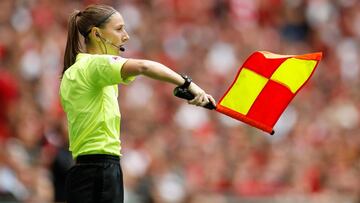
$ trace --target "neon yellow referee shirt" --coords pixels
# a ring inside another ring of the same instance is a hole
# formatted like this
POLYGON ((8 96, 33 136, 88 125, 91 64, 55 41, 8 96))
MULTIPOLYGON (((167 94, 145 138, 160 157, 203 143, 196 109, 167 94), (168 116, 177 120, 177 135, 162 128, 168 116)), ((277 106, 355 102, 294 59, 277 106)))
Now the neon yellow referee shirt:
POLYGON ((67 116, 70 146, 69 149, 72 153, 73 159, 80 155, 91 154, 101 154, 120 155, 121 144, 120 139, 120 123, 121 117, 118 104, 118 88, 117 84, 122 83, 127 84, 135 78, 123 80, 121 76, 121 69, 127 59, 116 56, 108 55, 96 55, 80 53, 77 56, 75 63, 65 71, 60 84, 60 93, 61 103, 67 116))

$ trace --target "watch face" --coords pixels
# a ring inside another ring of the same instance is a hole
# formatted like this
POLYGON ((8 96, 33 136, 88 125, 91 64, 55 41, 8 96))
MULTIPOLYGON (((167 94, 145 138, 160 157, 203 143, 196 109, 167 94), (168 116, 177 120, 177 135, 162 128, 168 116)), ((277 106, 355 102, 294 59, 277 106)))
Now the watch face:
POLYGON ((181 75, 185 81, 183 85, 180 86, 183 88, 188 88, 190 84, 192 81, 192 79, 186 75, 181 75))
POLYGON ((185 80, 190 82, 191 80, 191 78, 189 76, 185 75, 184 78, 185 80))

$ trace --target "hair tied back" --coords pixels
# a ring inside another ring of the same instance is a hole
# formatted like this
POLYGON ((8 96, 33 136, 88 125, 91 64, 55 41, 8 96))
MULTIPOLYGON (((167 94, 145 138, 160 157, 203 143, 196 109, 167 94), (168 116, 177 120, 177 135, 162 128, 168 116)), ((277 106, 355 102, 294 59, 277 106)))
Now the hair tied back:
POLYGON ((76 17, 81 17, 82 15, 82 11, 78 10, 76 12, 76 17))

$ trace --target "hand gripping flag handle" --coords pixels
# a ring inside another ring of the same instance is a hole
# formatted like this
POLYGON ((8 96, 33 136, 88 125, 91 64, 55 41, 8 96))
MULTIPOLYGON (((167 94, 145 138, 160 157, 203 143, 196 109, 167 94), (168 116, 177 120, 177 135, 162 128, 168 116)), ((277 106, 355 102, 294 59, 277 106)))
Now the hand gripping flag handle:
MULTIPOLYGON (((176 87, 173 92, 175 96, 183 99, 190 100, 194 99, 194 95, 186 88, 176 87)), ((216 109, 216 107, 210 102, 208 103, 204 106, 203 107, 208 109, 211 110, 216 109)))

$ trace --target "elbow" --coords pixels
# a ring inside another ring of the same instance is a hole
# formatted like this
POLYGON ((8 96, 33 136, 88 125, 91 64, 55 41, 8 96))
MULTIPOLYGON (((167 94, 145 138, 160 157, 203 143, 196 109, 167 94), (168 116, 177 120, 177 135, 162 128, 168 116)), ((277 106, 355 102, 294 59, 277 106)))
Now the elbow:
POLYGON ((138 69, 139 74, 143 74, 142 75, 146 74, 149 70, 151 66, 151 63, 150 62, 145 60, 141 60, 140 62, 139 60, 138 69))
POLYGON ((130 59, 123 65, 123 67, 121 70, 121 75, 125 78, 133 76, 142 75, 140 74, 144 75, 146 74, 150 71, 152 64, 148 61, 146 60, 130 59))

